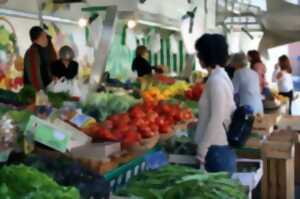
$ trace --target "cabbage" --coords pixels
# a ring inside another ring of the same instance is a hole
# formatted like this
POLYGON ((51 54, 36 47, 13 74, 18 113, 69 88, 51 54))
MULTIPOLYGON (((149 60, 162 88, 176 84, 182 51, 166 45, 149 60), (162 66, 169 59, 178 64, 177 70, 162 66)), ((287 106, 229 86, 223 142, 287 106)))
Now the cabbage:
POLYGON ((101 92, 103 93, 92 93, 87 97, 86 101, 82 103, 83 112, 86 114, 91 116, 95 118, 99 121, 103 121, 108 117, 115 114, 126 112, 133 106, 139 102, 140 101, 131 96, 127 94, 123 93, 120 96, 120 94, 101 92))

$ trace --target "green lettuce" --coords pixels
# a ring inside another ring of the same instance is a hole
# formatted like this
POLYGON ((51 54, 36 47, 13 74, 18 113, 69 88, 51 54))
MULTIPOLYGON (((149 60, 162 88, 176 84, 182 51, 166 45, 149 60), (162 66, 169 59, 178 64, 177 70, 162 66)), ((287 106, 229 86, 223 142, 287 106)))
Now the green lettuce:
POLYGON ((10 166, 5 166, 0 169, 0 198, 3 199, 80 199, 80 195, 77 189, 70 187, 64 187, 59 185, 52 179, 48 176, 44 174, 33 168, 22 165, 14 165, 10 166))

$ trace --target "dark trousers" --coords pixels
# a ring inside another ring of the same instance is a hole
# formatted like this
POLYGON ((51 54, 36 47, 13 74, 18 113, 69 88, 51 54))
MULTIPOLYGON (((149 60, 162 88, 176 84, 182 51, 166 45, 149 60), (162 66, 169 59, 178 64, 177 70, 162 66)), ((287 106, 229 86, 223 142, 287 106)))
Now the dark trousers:
POLYGON ((209 149, 205 159, 205 169, 209 172, 228 172, 231 176, 235 171, 236 173, 236 155, 234 151, 228 146, 211 146, 209 149))
POLYGON ((289 98, 289 110, 288 111, 291 116, 292 112, 292 105, 294 94, 293 96, 293 91, 289 91, 291 92, 280 92, 279 94, 281 95, 289 98))

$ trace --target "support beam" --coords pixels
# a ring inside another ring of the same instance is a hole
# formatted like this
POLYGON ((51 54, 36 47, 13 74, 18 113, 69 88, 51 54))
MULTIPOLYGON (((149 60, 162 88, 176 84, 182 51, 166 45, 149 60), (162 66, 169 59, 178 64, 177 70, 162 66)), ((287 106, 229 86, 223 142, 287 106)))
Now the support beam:
POLYGON ((106 65, 110 50, 113 41, 113 37, 115 33, 117 16, 117 6, 110 6, 106 8, 106 14, 105 18, 103 22, 103 26, 101 34, 101 38, 98 46, 96 50, 95 51, 95 60, 90 79, 90 84, 93 88, 95 87, 101 82, 103 73, 105 72, 106 65))

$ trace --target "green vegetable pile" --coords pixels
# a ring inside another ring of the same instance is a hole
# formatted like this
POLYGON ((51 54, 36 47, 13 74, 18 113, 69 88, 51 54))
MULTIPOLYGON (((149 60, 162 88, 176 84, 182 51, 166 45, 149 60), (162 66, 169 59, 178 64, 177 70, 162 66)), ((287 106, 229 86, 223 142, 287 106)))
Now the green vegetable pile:
POLYGON ((99 121, 104 121, 108 117, 112 115, 121 113, 126 112, 133 106, 139 102, 140 101, 134 98, 134 97, 127 94, 128 93, 119 94, 109 93, 103 92, 101 93, 93 93, 88 96, 86 100, 82 105, 84 113, 89 115, 95 118, 99 121))
POLYGON ((247 197, 241 185, 235 181, 231 180, 226 173, 204 173, 203 171, 181 166, 166 166, 159 170, 147 172, 134 178, 129 182, 128 186, 118 192, 117 195, 125 197, 137 197, 143 199, 246 199, 247 197))
POLYGON ((69 101, 71 98, 69 94, 61 92, 59 93, 49 92, 51 91, 47 92, 48 97, 49 101, 53 107, 57 108, 61 108, 62 107, 64 102, 67 101, 69 101))
POLYGON ((46 175, 33 168, 22 165, 13 165, 11 166, 5 166, 0 169, 0 198, 3 199, 80 199, 80 195, 76 188, 69 187, 64 187, 57 184, 56 182, 46 175))
POLYGON ((13 105, 18 106, 32 104, 30 103, 34 102, 35 96, 35 90, 30 86, 24 86, 20 91, 19 93, 16 93, 12 91, 1 89, 0 90, 0 101, 1 103, 13 105))
POLYGON ((7 113, 9 117, 10 117, 20 130, 20 131, 24 131, 28 122, 29 122, 30 117, 33 113, 29 111, 23 110, 18 111, 16 110, 11 110, 13 111, 8 111, 7 113))
POLYGON ((187 155, 191 155, 193 156, 197 154, 197 145, 193 144, 192 139, 186 136, 181 136, 179 137, 175 136, 168 140, 162 145, 165 150, 168 154, 172 154, 187 155))

